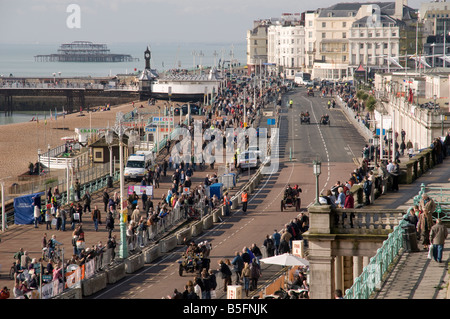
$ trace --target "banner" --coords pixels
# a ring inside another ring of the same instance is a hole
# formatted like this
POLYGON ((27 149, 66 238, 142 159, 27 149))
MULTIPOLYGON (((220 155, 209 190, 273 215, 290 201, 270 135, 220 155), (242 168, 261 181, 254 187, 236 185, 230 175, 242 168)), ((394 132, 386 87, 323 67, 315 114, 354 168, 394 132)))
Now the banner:
POLYGON ((147 196, 153 197, 153 186, 146 186, 134 185, 130 185, 132 186, 128 186, 128 195, 130 195, 134 192, 132 191, 136 192, 137 195, 142 195, 144 190, 146 191, 147 196))
POLYGON ((34 208, 32 204, 34 196, 41 196, 45 193, 37 193, 29 195, 21 196, 14 199, 14 220, 15 224, 21 225, 26 224, 33 224, 34 220, 34 208))
POLYGON ((95 263, 93 259, 86 263, 85 264, 85 278, 87 279, 93 276, 95 272, 95 263))

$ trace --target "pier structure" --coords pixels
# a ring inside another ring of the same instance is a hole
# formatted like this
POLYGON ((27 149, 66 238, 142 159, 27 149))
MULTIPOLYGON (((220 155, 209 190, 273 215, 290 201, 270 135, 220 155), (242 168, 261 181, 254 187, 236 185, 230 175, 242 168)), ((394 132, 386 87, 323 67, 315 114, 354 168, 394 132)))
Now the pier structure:
POLYGON ((95 43, 88 41, 73 41, 75 42, 62 44, 58 50, 57 53, 45 55, 38 55, 34 56, 36 62, 132 62, 139 61, 139 58, 134 58, 128 54, 121 54, 111 53, 106 44, 95 43))

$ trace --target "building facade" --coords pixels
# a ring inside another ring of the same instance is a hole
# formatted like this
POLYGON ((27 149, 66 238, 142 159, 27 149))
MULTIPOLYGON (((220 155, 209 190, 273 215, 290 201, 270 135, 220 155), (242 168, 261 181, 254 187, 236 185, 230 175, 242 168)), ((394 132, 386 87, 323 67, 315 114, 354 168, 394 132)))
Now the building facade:
POLYGON ((293 79, 296 72, 303 70, 305 66, 305 29, 303 20, 299 19, 300 15, 298 14, 290 16, 290 19, 286 19, 286 13, 281 20, 271 25, 268 29, 268 63, 276 65, 278 73, 282 75, 284 78, 293 79))

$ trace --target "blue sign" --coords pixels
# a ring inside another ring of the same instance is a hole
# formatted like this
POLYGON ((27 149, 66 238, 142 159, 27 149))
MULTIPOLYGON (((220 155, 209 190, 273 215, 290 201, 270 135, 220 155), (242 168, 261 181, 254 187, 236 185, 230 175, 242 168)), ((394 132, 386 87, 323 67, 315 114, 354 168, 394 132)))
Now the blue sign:
MULTIPOLYGON (((378 127, 376 130, 376 135, 377 135, 381 136, 380 131, 380 130, 378 127)), ((386 131, 387 130, 383 129, 383 135, 382 133, 383 136, 386 135, 386 131)))
POLYGON ((156 132, 156 129, 158 128, 154 127, 146 127, 145 130, 147 132, 156 132))
POLYGON ((267 119, 267 125, 275 125, 276 124, 276 120, 274 119, 267 119))

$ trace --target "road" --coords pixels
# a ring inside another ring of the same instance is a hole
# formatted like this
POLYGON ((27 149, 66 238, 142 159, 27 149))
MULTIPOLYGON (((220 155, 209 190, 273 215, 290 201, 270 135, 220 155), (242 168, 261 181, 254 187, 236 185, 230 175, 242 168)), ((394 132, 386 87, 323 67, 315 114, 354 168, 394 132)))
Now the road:
MULTIPOLYGON (((195 239, 197 243, 206 240, 212 244, 213 248, 210 256, 212 269, 217 269, 219 259, 226 258, 232 260, 235 252, 254 243, 261 247, 266 234, 272 235, 274 229, 281 230, 285 224, 297 216, 298 212, 291 208, 280 212, 280 203, 286 184, 298 184, 302 189, 302 210, 315 201, 315 177, 312 171, 312 161, 317 158, 322 161, 322 173, 319 179, 320 190, 327 190, 338 180, 344 181, 356 167, 354 158, 359 157, 365 142, 339 108, 327 110, 327 98, 307 97, 304 88, 296 88, 284 96, 282 110, 280 116, 280 138, 279 142, 280 160, 279 170, 264 176, 258 187, 249 198, 248 212, 244 214, 241 210, 233 211, 231 215, 195 239), (307 110, 311 116, 311 124, 300 124, 300 113, 307 110), (330 114, 330 126, 322 126, 317 123, 324 113, 330 114), (292 110, 286 107, 285 101, 291 98, 295 101, 292 110)), ((172 294, 175 288, 182 292, 187 281, 193 279, 193 275, 189 273, 180 277, 178 273, 178 260, 185 248, 181 246, 162 256, 136 273, 128 275, 119 282, 90 297, 92 299, 159 299, 172 294)), ((274 270, 263 265, 263 275, 274 270)), ((223 298, 224 294, 218 292, 218 296, 223 298)))

